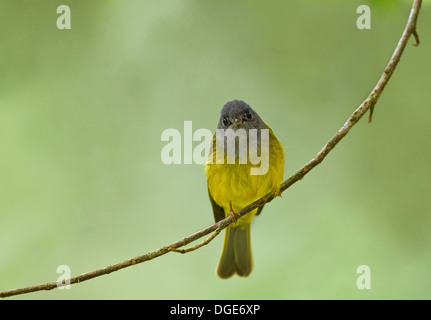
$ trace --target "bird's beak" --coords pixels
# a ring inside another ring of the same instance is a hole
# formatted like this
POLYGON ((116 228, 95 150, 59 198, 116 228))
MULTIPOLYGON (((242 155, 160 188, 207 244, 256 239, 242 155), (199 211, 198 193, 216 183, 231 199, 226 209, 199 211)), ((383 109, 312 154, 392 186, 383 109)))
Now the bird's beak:
POLYGON ((243 123, 243 119, 237 119, 235 118, 233 122, 233 125, 239 125, 243 123))

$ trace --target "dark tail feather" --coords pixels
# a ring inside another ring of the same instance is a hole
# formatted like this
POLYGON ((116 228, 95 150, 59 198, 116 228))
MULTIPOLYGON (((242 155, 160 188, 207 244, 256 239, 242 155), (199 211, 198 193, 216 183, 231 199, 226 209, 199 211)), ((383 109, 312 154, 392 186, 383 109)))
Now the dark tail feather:
POLYGON ((235 272, 240 276, 246 277, 251 273, 253 266, 250 237, 250 224, 238 227, 229 227, 226 229, 224 246, 217 270, 218 275, 222 278, 230 278, 235 272))
POLYGON ((247 224, 245 228, 237 228, 236 230, 234 248, 236 267, 236 271, 238 275, 246 277, 252 272, 253 265, 250 236, 250 224, 247 224))
POLYGON ((236 229, 231 227, 227 227, 225 233, 225 237, 223 249, 221 257, 218 265, 217 272, 220 278, 229 278, 234 274, 236 269, 235 264, 234 245, 236 229))

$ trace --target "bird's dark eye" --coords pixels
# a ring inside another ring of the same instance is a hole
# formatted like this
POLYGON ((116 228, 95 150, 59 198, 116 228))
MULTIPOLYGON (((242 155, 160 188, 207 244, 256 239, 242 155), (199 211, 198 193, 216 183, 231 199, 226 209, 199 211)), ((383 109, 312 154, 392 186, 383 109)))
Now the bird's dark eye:
POLYGON ((253 116, 251 112, 250 111, 246 111, 245 115, 247 120, 252 120, 253 116))
POLYGON ((223 118, 222 122, 223 120, 223 124, 226 128, 229 124, 229 122, 228 118, 223 118))

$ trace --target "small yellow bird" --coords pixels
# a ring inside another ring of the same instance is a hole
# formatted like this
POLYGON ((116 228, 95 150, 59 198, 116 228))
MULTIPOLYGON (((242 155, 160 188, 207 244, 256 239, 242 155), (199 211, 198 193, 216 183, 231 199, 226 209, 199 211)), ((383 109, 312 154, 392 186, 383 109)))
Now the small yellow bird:
POLYGON ((212 206, 215 221, 218 222, 231 214, 234 221, 226 230, 223 249, 216 273, 222 278, 230 278, 235 272, 240 276, 247 276, 251 273, 253 266, 250 238, 250 225, 254 215, 259 215, 262 210, 263 206, 252 211, 239 219, 235 216, 236 212, 270 192, 280 196, 280 185, 283 179, 284 167, 284 156, 283 147, 272 131, 262 120, 259 116, 247 103, 235 99, 225 104, 221 111, 221 115, 217 129, 232 129, 236 134, 240 128, 246 133, 247 147, 247 162, 241 161, 240 152, 242 147, 237 145, 237 141, 241 142, 241 138, 235 137, 231 142, 235 143, 235 162, 229 161, 229 148, 223 139, 221 146, 216 139, 216 133, 213 138, 212 150, 205 166, 209 198, 212 206), (253 129, 257 134, 257 150, 261 159, 268 158, 268 168, 261 174, 252 174, 250 169, 260 167, 255 161, 250 161, 253 129), (224 161, 216 161, 217 147, 224 147, 224 161), (268 145, 264 147, 263 132, 269 133, 268 145))

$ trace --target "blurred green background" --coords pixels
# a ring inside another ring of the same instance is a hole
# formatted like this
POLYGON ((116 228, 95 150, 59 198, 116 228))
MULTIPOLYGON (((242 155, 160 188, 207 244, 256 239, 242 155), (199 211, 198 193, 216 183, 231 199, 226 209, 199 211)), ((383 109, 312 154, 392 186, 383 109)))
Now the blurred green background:
MULTIPOLYGON (((161 132, 169 127, 183 131, 183 121, 192 119, 194 128, 216 128, 221 107, 229 100, 242 99, 249 103, 272 128, 286 149, 285 179, 289 177, 321 149, 375 86, 404 29, 412 1, 260 1, 256 0, 190 1, 105 1, 0 1, 0 291, 57 280, 57 265, 69 265, 74 276, 149 252, 214 223, 202 165, 164 165, 161 160, 161 132), (72 30, 58 30, 56 7, 68 3, 72 12, 72 30), (357 6, 368 3, 372 15, 371 30, 357 30, 357 6)), ((422 43, 416 48, 409 43, 399 65, 375 109, 372 125, 364 118, 318 167, 268 206, 251 225, 255 269, 249 278, 218 279, 215 272, 224 236, 188 255, 172 253, 151 261, 73 286, 70 290, 55 290, 14 297, 23 299, 431 299, 431 121, 430 59, 431 47, 431 5, 424 4, 417 24, 422 43), (371 290, 358 290, 356 267, 367 264, 371 270, 371 290)))

